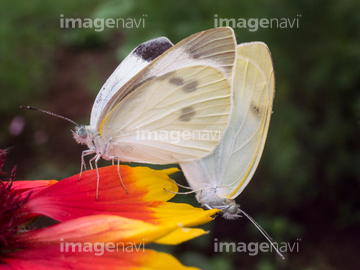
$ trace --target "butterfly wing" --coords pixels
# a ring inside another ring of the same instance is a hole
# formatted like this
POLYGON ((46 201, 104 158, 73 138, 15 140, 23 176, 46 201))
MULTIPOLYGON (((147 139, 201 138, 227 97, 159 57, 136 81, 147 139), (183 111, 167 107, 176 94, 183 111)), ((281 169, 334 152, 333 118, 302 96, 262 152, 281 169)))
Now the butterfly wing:
POLYGON ((185 67, 191 67, 197 65, 203 65, 213 67, 219 69, 225 76, 230 84, 232 80, 232 75, 235 58, 236 42, 233 30, 230 28, 217 28, 194 34, 178 43, 153 61, 140 72, 125 84, 121 88, 107 103, 102 111, 97 123, 96 129, 99 130, 100 126, 105 118, 115 106, 129 94, 134 91, 140 86, 148 81, 165 74, 185 67))
POLYGON ((214 148, 226 126, 231 106, 231 86, 235 54, 235 37, 231 28, 218 28, 195 34, 184 40, 168 50, 150 64, 124 86, 122 91, 128 94, 124 97, 114 95, 104 110, 104 118, 99 127, 102 138, 107 141, 112 140, 113 152, 120 156, 120 160, 164 164, 197 159, 208 153, 214 148), (140 137, 141 132, 151 132, 152 136, 140 137))
POLYGON ((121 95, 119 91, 123 85, 143 69, 152 61, 157 57, 173 46, 173 44, 166 37, 158 37, 160 38, 153 39, 143 43, 136 47, 120 64, 111 75, 102 87, 97 96, 93 105, 90 122, 90 126, 95 127, 104 108, 111 98, 116 94, 121 95))
POLYGON ((121 160, 162 164, 163 163, 173 163, 183 160, 189 160, 205 155, 216 145, 221 136, 221 132, 226 126, 230 109, 230 87, 222 73, 213 68, 201 66, 181 69, 159 77, 141 86, 110 112, 100 129, 101 136, 107 140, 115 139, 113 145, 116 153, 129 152, 127 156, 123 156, 121 160), (122 150, 128 148, 131 147, 131 151, 122 150))
POLYGON ((182 169, 190 185, 194 189, 203 189, 215 187, 217 196, 221 198, 228 198, 232 199, 238 196, 246 186, 251 179, 259 163, 262 153, 267 135, 272 108, 275 87, 273 65, 269 49, 264 43, 258 42, 240 44, 237 48, 237 56, 235 68, 234 85, 234 106, 229 125, 219 143, 211 154, 197 161, 192 162, 180 163, 182 169))

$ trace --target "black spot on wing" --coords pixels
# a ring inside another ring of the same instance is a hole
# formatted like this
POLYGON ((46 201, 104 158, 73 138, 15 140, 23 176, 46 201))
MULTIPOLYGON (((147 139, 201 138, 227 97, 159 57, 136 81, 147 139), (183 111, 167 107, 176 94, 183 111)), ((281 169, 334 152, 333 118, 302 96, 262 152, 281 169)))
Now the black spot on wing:
POLYGON ((191 120, 195 115, 195 112, 193 107, 189 106, 190 107, 186 107, 181 110, 181 116, 179 118, 180 121, 187 122, 191 120))
POLYGON ((136 89, 143 85, 144 84, 156 78, 156 76, 153 76, 149 77, 143 80, 139 80, 141 81, 133 85, 129 91, 127 92, 126 96, 128 95, 136 89))
POLYGON ((255 106, 253 106, 253 110, 256 115, 257 115, 261 112, 260 111, 259 107, 255 106))
POLYGON ((188 92, 192 92, 196 90, 197 88, 198 83, 197 81, 193 81, 187 84, 182 88, 184 91, 190 93, 188 92))
POLYGON ((143 85, 148 82, 155 79, 162 81, 166 80, 168 78, 173 76, 175 72, 176 71, 171 71, 173 72, 169 72, 159 77, 153 76, 151 76, 147 78, 145 77, 148 76, 147 73, 144 74, 140 77, 139 77, 137 81, 126 94, 126 96, 133 92, 135 90, 143 85))
POLYGON ((167 50, 173 46, 171 42, 168 39, 164 38, 158 38, 146 42, 141 44, 134 50, 134 54, 140 57, 145 61, 150 62, 152 61, 167 50))
POLYGON ((184 80, 182 78, 178 77, 173 77, 175 78, 171 78, 169 81, 170 84, 177 86, 182 86, 184 84, 184 80))
POLYGON ((254 116, 259 119, 263 116, 262 115, 264 108, 263 108, 257 104, 255 103, 251 103, 250 107, 251 109, 251 111, 254 116))
POLYGON ((202 55, 199 51, 198 49, 194 48, 194 46, 190 47, 185 48, 185 50, 189 57, 193 59, 198 59, 203 56, 202 55))

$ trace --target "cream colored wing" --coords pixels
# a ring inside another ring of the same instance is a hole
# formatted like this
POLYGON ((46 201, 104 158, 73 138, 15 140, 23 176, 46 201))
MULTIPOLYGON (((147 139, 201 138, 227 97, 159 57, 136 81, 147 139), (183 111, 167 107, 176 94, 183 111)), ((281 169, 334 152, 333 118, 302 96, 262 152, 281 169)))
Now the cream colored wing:
POLYGON ((197 159, 210 152, 218 142, 227 124, 231 103, 231 95, 229 82, 222 72, 212 67, 206 66, 194 66, 173 71, 149 81, 139 87, 119 103, 105 118, 100 128, 100 133, 103 139, 112 142, 113 152, 123 161, 130 161, 161 164, 172 163, 197 159))
MULTIPOLYGON (((269 49, 264 43, 258 42, 240 44, 237 48, 237 58, 235 67, 234 92, 234 105, 228 128, 219 143, 211 154, 197 161, 184 163, 180 163, 182 169, 190 185, 194 189, 205 189, 216 188, 216 195, 220 198, 227 198, 232 199, 238 196, 246 186, 251 179, 259 163, 262 153, 267 135, 272 108, 275 87, 273 65, 269 49)), ((207 202, 215 198, 200 198, 202 204, 207 202)))
POLYGON ((131 93, 136 91, 142 84, 171 72, 188 67, 199 66, 213 67, 221 72, 229 84, 232 84, 234 61, 235 63, 236 46, 236 42, 233 30, 227 27, 225 28, 216 28, 194 34, 178 43, 174 46, 168 49, 143 69, 135 76, 119 89, 117 93, 113 95, 101 112, 96 127, 98 131, 103 121, 113 108, 119 104, 125 97, 131 93))
POLYGON ((150 63, 160 55, 173 46, 173 44, 166 37, 160 37, 145 42, 137 46, 118 66, 107 80, 100 90, 93 105, 90 122, 90 126, 96 128, 100 116, 106 105, 113 96, 116 95, 125 94, 118 91, 124 91, 123 86, 128 81, 136 75, 150 63))

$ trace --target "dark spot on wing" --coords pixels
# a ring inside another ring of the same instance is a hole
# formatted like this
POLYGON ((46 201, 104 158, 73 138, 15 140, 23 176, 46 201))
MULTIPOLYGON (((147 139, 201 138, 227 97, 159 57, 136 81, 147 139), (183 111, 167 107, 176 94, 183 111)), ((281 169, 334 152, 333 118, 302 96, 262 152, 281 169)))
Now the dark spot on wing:
POLYGON ((184 80, 183 79, 178 77, 173 77, 175 78, 171 78, 169 81, 169 83, 174 85, 177 86, 182 86, 184 84, 184 80))
POLYGON ((168 79, 166 78, 172 77, 176 72, 177 71, 173 71, 169 72, 159 77, 160 80, 163 81, 168 79))
POLYGON ((196 90, 197 88, 198 83, 197 81, 193 81, 185 85, 182 89, 186 92, 192 92, 196 90))
POLYGON ((190 107, 186 107, 181 110, 181 116, 179 118, 180 121, 187 122, 191 120, 195 115, 195 112, 193 107, 189 106, 190 107))
POLYGON ((143 85, 144 84, 156 78, 156 76, 152 76, 150 77, 145 79, 140 81, 140 82, 132 86, 131 88, 126 94, 123 98, 124 98, 131 93, 136 89, 143 85))
POLYGON ((196 53, 194 49, 192 48, 194 47, 189 47, 191 48, 187 48, 186 51, 191 58, 194 59, 198 59, 202 56, 201 55, 200 53, 196 53))
POLYGON ((167 50, 173 46, 170 41, 164 38, 156 38, 158 39, 151 40, 147 42, 141 44, 134 50, 134 54, 139 56, 140 57, 145 61, 150 62, 152 61, 167 50))
POLYGON ((262 108, 255 104, 251 104, 251 111, 255 117, 260 118, 261 118, 262 110, 262 108))
POLYGON ((145 79, 141 79, 145 77, 146 77, 148 73, 147 72, 142 75, 137 81, 139 81, 138 83, 134 84, 131 88, 126 94, 124 97, 124 98, 132 92, 146 83, 152 80, 157 79, 162 81, 165 80, 170 77, 173 76, 176 71, 171 71, 173 72, 169 72, 159 77, 153 76, 151 76, 145 79))

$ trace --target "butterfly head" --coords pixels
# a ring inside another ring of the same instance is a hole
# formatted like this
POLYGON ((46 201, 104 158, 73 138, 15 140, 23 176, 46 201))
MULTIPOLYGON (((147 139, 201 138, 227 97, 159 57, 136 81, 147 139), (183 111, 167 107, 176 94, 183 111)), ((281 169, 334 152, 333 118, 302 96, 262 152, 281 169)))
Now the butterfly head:
POLYGON ((239 217, 241 212, 238 204, 236 204, 235 200, 231 199, 224 199, 222 202, 218 201, 214 202, 214 201, 202 204, 203 207, 209 209, 218 209, 222 211, 221 213, 224 218, 227 219, 231 220, 236 219, 239 217))
POLYGON ((197 193, 197 200, 201 203, 203 208, 210 209, 218 209, 222 211, 221 213, 224 218, 227 219, 231 220, 240 217, 241 210, 240 209, 240 205, 236 203, 234 199, 224 198, 219 197, 216 193, 216 188, 212 188, 210 189, 205 189, 197 193))
POLYGON ((76 130, 72 131, 74 139, 80 144, 87 144, 90 142, 88 141, 92 139, 94 133, 91 128, 90 126, 78 125, 80 126, 75 126, 75 129, 76 130))

